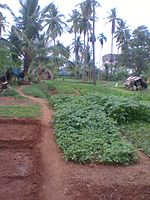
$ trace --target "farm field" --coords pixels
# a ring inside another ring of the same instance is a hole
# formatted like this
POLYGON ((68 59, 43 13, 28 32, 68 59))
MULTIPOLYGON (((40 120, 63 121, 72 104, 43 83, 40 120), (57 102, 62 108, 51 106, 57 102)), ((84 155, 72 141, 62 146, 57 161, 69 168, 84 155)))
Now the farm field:
POLYGON ((144 91, 142 94, 126 91, 121 88, 114 88, 112 83, 101 86, 96 86, 96 90, 93 85, 77 84, 59 81, 55 82, 51 81, 47 84, 35 85, 18 89, 17 90, 24 98, 18 98, 6 96, 0 97, 0 112, 1 116, 0 125, 0 155, 1 165, 0 170, 1 182, 0 195, 3 200, 7 199, 22 200, 81 200, 131 200, 150 199, 150 174, 149 143, 145 144, 144 139, 149 140, 148 133, 149 128, 148 121, 144 121, 149 117, 148 106, 149 93, 144 91), (122 98, 129 98, 131 93, 132 99, 126 103, 131 105, 135 118, 135 121, 129 113, 125 115, 121 114, 120 105, 125 108, 126 104, 122 102, 122 98), (6 117, 3 107, 9 105, 10 110, 13 108, 17 110, 16 104, 24 115, 20 117, 20 113, 16 113, 12 110, 9 117, 6 111, 6 117), (139 139, 144 143, 136 141, 136 133, 140 136, 140 127, 138 127, 139 131, 136 130, 136 122, 143 124, 143 137, 139 139), (96 138, 93 134, 98 134, 95 130, 99 132, 104 131, 102 119, 104 119, 106 128, 104 135, 101 135, 104 141, 98 136, 96 138), (142 114, 147 110, 147 116, 139 119, 137 116, 137 106, 142 114), (110 131, 114 138, 111 142, 115 142, 114 151, 110 147, 110 131), (102 100, 106 107, 109 112, 105 113, 101 106, 102 100), (94 148, 99 142, 103 147, 103 149, 94 148), (110 109, 116 101, 115 110, 110 109), (117 110, 119 118, 114 114, 117 110), (123 123, 125 119, 129 122, 127 124, 123 123), (88 143, 93 143, 93 147, 89 145, 87 146, 88 143), (39 116, 39 108, 41 108, 41 115, 39 116), (87 148, 93 148, 91 151, 87 151, 87 148), (95 150, 96 154, 89 154, 95 150), (132 118, 134 123, 130 126, 132 118), (120 159, 119 154, 125 159, 120 159), (99 98, 99 94, 105 96, 99 98), (32 111, 32 117, 31 119, 30 111, 32 111), (100 119, 102 123, 98 126, 100 119), (107 144, 105 149, 103 143, 107 144), (29 110, 26 106, 31 106, 29 110), (99 118, 99 113, 103 116, 99 118), (91 116, 87 120, 86 116, 91 116), (103 137, 108 134, 109 137, 103 137), (69 144, 66 138, 69 138, 69 144), (113 152, 111 155, 107 152, 113 152), (87 142, 83 143, 82 139, 87 142), (111 120, 107 119, 111 116, 111 120), (91 121, 93 125, 88 123, 91 121), (63 129, 59 124, 63 125, 63 129), (66 120, 68 123, 66 127, 66 120), (22 93, 25 92, 26 96, 22 93), (119 148, 120 144, 122 149, 119 148), (74 120, 72 125, 72 119, 74 120), (93 119, 98 121, 92 121, 93 119), (77 126, 74 126, 75 122, 77 126), (102 156, 96 156, 97 154, 102 156))
MULTIPOLYGON (((145 23, 146 17, 138 14, 138 5, 130 5, 131 15, 130 19, 138 19, 143 17, 144 23, 132 26, 133 20, 129 25, 127 20, 119 16, 122 7, 129 12, 129 2, 119 4, 119 1, 111 1, 111 4, 106 1, 102 3, 94 0, 86 0, 79 2, 72 0, 66 4, 64 10, 60 1, 52 2, 36 0, 21 0, 14 2, 1 0, 0 7, 0 128, 0 200, 144 200, 150 200, 150 64, 150 32, 145 23), (108 30, 104 25, 111 26, 108 30)), ((139 9, 146 11, 145 5, 143 1, 139 9)))

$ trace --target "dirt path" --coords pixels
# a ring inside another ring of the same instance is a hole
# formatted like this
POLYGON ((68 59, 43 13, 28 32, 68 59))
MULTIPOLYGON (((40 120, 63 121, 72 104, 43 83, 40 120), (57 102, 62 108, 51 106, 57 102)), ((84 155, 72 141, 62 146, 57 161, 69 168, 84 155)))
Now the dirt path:
POLYGON ((24 95, 21 88, 19 88, 18 91, 22 96, 26 97, 32 101, 41 105, 42 116, 41 121, 42 126, 41 129, 41 134, 42 134, 40 146, 39 146, 41 153, 41 157, 43 166, 42 177, 44 181, 42 184, 42 187, 40 197, 41 200, 59 200, 62 195, 61 193, 62 183, 62 174, 64 174, 64 162, 56 144, 53 133, 52 124, 51 122, 53 113, 51 109, 49 108, 48 103, 47 101, 42 99, 31 96, 24 95))
POLYGON ((39 199, 42 200, 143 200, 150 200, 150 159, 142 153, 140 155, 141 158, 138 164, 124 167, 120 166, 98 165, 90 164, 92 165, 81 165, 68 162, 68 163, 64 161, 63 156, 57 146, 55 140, 51 123, 53 112, 49 107, 47 102, 43 99, 35 98, 31 96, 25 96, 19 88, 19 93, 23 96, 27 97, 34 102, 40 104, 42 109, 42 116, 41 121, 42 125, 41 130, 41 141, 39 145, 40 150, 41 154, 42 169, 41 190, 39 199))

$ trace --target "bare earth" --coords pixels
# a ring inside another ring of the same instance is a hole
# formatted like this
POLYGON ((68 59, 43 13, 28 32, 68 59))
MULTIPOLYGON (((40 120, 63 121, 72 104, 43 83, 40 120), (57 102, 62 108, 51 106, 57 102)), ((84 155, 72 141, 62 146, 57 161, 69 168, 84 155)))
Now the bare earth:
MULTIPOLYGON (((17 100, 13 98, 4 97, 0 97, 0 105, 5 104, 25 104, 31 101, 38 103, 42 106, 42 115, 41 119, 0 119, 0 200, 144 200, 150 200, 150 159, 142 153, 140 153, 140 159, 139 163, 129 166, 97 165, 92 164, 90 165, 82 165, 64 161, 62 152, 58 148, 55 141, 55 137, 51 121, 53 113, 49 107, 47 101, 29 96, 30 101, 23 99, 17 100)), ((21 89, 19 89, 20 93, 22 94, 21 89)))

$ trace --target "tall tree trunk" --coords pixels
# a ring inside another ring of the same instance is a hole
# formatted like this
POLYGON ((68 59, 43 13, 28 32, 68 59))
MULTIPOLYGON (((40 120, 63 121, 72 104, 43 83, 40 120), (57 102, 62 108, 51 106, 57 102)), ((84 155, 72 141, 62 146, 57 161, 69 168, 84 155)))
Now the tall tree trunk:
POLYGON ((102 49, 104 48, 101 47, 100 53, 99 66, 98 81, 99 80, 100 82, 100 73, 101 67, 102 55, 102 49))
POLYGON ((113 67, 113 34, 112 32, 111 45, 111 63, 110 61, 111 65, 111 72, 110 76, 112 79, 113 67))
POLYGON ((86 81, 86 46, 85 42, 86 38, 86 32, 84 32, 84 55, 83 56, 84 60, 83 58, 84 62, 84 67, 83 65, 84 69, 84 77, 83 81, 86 81))
POLYGON ((95 0, 94 0, 93 5, 93 38, 92 42, 93 52, 93 84, 96 85, 96 73, 95 58, 95 0))
POLYGON ((78 59, 79 55, 78 57, 77 44, 77 35, 75 30, 75 63, 76 67, 75 65, 76 71, 76 78, 78 81, 79 77, 79 72, 78 59))
POLYGON ((31 63, 31 55, 30 57, 29 53, 26 52, 24 56, 24 72, 26 75, 28 71, 31 63))

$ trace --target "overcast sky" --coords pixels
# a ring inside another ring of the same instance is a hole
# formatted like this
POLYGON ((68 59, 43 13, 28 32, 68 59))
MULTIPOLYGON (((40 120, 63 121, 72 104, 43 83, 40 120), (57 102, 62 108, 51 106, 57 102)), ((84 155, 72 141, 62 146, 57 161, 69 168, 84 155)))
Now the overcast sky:
MULTIPOLYGON (((149 3, 148 5, 149 0, 144 0, 140 1, 136 0, 97 0, 101 5, 101 7, 97 8, 96 9, 97 16, 99 19, 97 23, 96 24, 96 33, 98 37, 98 34, 103 32, 106 36, 108 41, 104 44, 103 53, 104 54, 110 53, 110 41, 111 37, 110 33, 111 29, 109 24, 105 24, 107 20, 103 20, 109 15, 110 10, 115 7, 117 12, 117 16, 127 21, 127 24, 131 30, 133 30, 139 26, 142 25, 146 25, 149 29, 150 31, 150 18, 149 3)), ((66 15, 66 19, 68 17, 68 13, 72 14, 72 11, 78 3, 82 2, 82 0, 54 0, 54 3, 58 6, 58 10, 62 13, 66 15)), ((7 3, 14 12, 17 12, 19 7, 19 0, 0 0, 0 3, 7 3)), ((43 7, 51 2, 53 2, 49 0, 39 0, 39 4, 43 7)), ((69 42, 68 35, 64 35, 63 38, 64 43, 69 42)), ((98 53, 100 50, 100 46, 97 41, 96 48, 97 56, 98 58, 98 53)))

